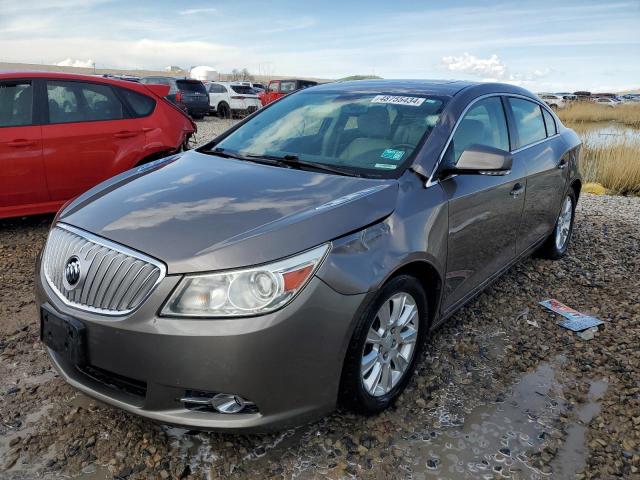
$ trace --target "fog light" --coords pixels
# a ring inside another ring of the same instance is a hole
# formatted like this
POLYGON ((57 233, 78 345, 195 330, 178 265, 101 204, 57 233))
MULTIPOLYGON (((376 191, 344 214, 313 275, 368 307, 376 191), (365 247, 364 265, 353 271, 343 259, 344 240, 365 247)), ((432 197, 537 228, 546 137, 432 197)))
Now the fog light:
POLYGON ((214 396, 211 400, 211 404, 218 412, 228 414, 238 413, 241 411, 247 406, 248 402, 238 395, 219 393, 214 396))

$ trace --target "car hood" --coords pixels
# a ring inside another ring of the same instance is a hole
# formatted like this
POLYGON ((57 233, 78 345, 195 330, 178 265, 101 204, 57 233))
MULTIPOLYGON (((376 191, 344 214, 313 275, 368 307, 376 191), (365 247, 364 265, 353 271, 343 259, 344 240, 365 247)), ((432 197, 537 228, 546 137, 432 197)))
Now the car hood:
POLYGON ((259 264, 282 258, 313 247, 373 223, 389 215, 395 207, 398 185, 396 180, 365 179, 283 168, 192 152, 155 162, 124 173, 97 186, 74 200, 59 215, 58 220, 140 251, 165 262, 169 273, 200 272, 259 264))

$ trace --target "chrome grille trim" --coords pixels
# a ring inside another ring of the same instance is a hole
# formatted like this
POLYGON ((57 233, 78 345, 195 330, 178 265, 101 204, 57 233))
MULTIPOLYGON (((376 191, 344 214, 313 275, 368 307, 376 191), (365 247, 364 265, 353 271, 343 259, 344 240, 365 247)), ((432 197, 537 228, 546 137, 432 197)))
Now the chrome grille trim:
POLYGON ((50 231, 42 259, 41 273, 49 286, 60 300, 67 305, 77 309, 109 316, 119 316, 128 314, 140 307, 166 275, 166 267, 162 262, 138 252, 67 224, 58 223, 50 231), (67 260, 73 255, 79 257, 83 265, 82 283, 72 290, 65 288, 63 281, 64 270, 67 260))

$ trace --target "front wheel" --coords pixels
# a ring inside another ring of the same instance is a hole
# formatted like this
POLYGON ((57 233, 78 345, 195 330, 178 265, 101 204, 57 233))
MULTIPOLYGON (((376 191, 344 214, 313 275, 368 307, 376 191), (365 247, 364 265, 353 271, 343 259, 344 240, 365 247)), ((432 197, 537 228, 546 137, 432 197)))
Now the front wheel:
POLYGON ((540 249, 539 254, 544 258, 555 260, 562 258, 566 254, 573 229, 576 202, 576 198, 572 189, 568 194, 564 197, 554 229, 540 249))
POLYGON ((426 295, 419 281, 411 276, 402 275, 393 279, 378 292, 363 313, 358 321, 349 346, 343 369, 340 392, 340 402, 349 409, 362 414, 375 414, 387 408, 400 394, 406 387, 415 368, 416 362, 422 352, 427 325, 427 302, 426 295))

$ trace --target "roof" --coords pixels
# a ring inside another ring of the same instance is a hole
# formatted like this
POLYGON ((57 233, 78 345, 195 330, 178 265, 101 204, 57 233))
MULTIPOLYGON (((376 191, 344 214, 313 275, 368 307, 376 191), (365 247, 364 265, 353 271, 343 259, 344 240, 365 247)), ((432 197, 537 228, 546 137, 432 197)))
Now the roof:
POLYGON ((106 77, 98 75, 72 74, 68 73, 44 71, 0 71, 0 80, 5 79, 32 79, 41 78, 63 80, 72 80, 106 84, 113 85, 149 94, 148 91, 144 85, 137 82, 133 82, 128 80, 111 77, 106 77))
POLYGON ((454 95, 461 90, 470 86, 478 84, 478 82, 471 82, 451 80, 396 80, 375 79, 371 80, 360 80, 337 82, 324 84, 314 87, 314 90, 322 89, 327 90, 337 90, 351 92, 377 92, 398 93, 431 94, 449 96, 454 95))
POLYGON ((483 94, 488 93, 510 93, 533 96, 533 94, 520 87, 509 84, 476 82, 455 80, 394 80, 377 79, 373 80, 362 80, 328 83, 312 87, 314 91, 324 90, 330 91, 358 92, 415 95, 432 95, 452 97, 464 90, 483 94))

